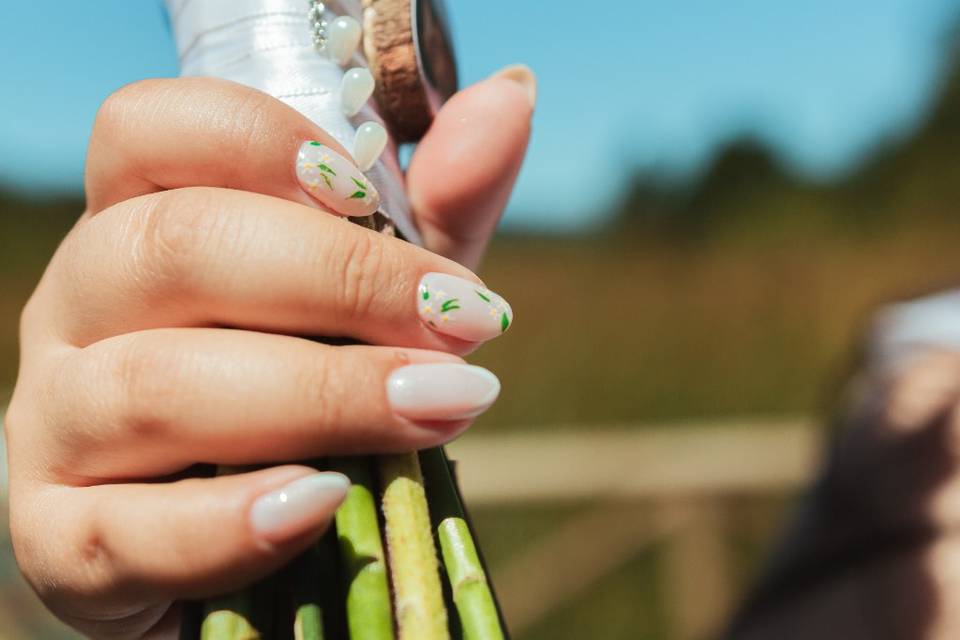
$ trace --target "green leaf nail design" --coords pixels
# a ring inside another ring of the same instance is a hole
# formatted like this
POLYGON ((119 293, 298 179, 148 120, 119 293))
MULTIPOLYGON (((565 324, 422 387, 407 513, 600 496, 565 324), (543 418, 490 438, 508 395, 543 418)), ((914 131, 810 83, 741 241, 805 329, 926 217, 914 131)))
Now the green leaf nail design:
POLYGON ((365 198, 366 194, 364 191, 356 191, 347 198, 348 199, 360 199, 365 198))
POLYGON ((319 142, 315 141, 311 141, 308 143, 312 146, 321 146, 323 145, 319 142))
POLYGON ((330 178, 324 173, 319 173, 320 176, 323 180, 329 189, 333 191, 334 187, 330 178))
POLYGON ((489 303, 491 302, 491 299, 485 295, 479 290, 475 290, 475 291, 480 298, 485 301, 489 303))
POLYGON ((430 295, 428 289, 424 286, 422 293, 422 297, 424 301, 429 300, 430 295))
POLYGON ((330 174, 335 176, 337 175, 335 171, 327 165, 322 163, 318 163, 317 167, 322 171, 330 174))
POLYGON ((501 333, 506 331, 510 324, 510 320, 506 312, 503 312, 501 319, 501 333))
POLYGON ((441 308, 441 312, 447 312, 453 310, 460 309, 458 304, 458 299, 454 298, 446 301, 442 304, 441 308))
POLYGON ((351 179, 356 186, 360 189, 365 191, 369 188, 368 187, 365 183, 361 181, 356 179, 355 177, 351 176, 351 179))

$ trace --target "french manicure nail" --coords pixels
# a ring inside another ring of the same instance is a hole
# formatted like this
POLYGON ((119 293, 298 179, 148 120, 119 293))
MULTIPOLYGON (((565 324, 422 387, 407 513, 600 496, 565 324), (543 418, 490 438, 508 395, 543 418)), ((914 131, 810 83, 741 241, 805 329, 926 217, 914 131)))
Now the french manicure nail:
POLYGON ((374 79, 369 70, 360 67, 348 70, 342 77, 340 94, 342 111, 348 116, 352 116, 358 113, 373 93, 375 84, 374 79))
POLYGON ((327 50, 331 58, 342 67, 350 61, 359 44, 362 33, 362 28, 358 21, 349 16, 340 16, 331 22, 327 28, 327 50))
POLYGON ((316 473, 315 474, 301 478, 262 496, 254 502, 249 515, 251 525, 258 537, 273 542, 294 537, 315 528, 325 520, 333 516, 335 510, 345 497, 350 485, 348 478, 340 473, 316 473))
POLYGON ((309 141, 302 144, 298 153, 296 164, 296 173, 302 188, 319 201, 337 213, 350 216, 367 216, 376 211, 380 203, 379 194, 370 182, 351 161, 330 148, 317 141, 309 141))
POLYGON ((505 299, 479 284, 451 275, 440 273, 427 273, 420 281, 417 293, 418 312, 422 321, 436 331, 468 341, 481 342, 499 336, 509 328, 513 320, 512 309, 505 299))
POLYGON ((380 123, 373 121, 368 121, 359 126, 355 135, 353 155, 361 171, 368 171, 376 162, 386 146, 388 139, 387 131, 380 123))
POLYGON ((393 371, 387 381, 387 394, 390 405, 397 414, 413 420, 459 420, 475 417, 490 407, 499 395, 500 383, 494 374, 483 368, 474 365, 447 363, 429 363, 403 366, 393 371))
POLYGON ((507 79, 518 83, 526 92, 531 107, 535 107, 537 91, 537 84, 536 77, 532 70, 527 66, 522 64, 515 64, 504 68, 494 73, 491 77, 497 77, 507 79))

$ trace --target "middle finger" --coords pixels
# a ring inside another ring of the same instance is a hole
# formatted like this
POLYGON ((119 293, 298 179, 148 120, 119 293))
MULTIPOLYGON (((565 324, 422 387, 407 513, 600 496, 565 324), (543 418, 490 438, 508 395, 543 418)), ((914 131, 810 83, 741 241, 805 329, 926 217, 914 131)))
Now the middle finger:
POLYGON ((83 219, 60 247, 37 293, 50 298, 51 320, 68 342, 81 347, 113 335, 158 327, 225 326, 304 335, 348 337, 374 344, 437 349, 461 353, 505 331, 512 321, 512 310, 502 298, 487 289, 472 271, 420 248, 330 216, 318 216, 313 208, 263 195, 216 188, 187 188, 138 197, 108 208, 96 216, 83 219))

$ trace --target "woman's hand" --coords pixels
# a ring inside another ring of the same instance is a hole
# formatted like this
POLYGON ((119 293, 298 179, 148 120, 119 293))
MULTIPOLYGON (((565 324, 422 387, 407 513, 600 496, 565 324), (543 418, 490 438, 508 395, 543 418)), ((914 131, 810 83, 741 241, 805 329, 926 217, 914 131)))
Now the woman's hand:
MULTIPOLYGON (((355 172, 344 149, 295 112, 263 94, 224 82, 198 79, 148 82, 122 90, 102 108, 91 142, 87 176, 88 210, 61 245, 23 313, 21 372, 5 422, 10 464, 10 520, 17 560, 31 583, 55 614, 95 638, 174 634, 178 615, 174 600, 219 594, 262 576, 297 554, 321 534, 347 489, 346 478, 303 466, 270 464, 330 455, 403 451, 432 446, 451 440, 496 399, 500 384, 490 372, 464 364, 460 356, 505 330, 512 318, 509 306, 467 269, 450 260, 327 214, 358 214, 376 198, 337 199, 328 192, 313 193, 296 157, 303 142, 315 141, 337 156, 336 177, 355 172), (189 468, 197 463, 266 466, 260 471, 215 478, 187 478, 189 468), (326 346, 296 336, 350 337, 370 346, 326 346)), ((423 235, 448 256, 476 260, 512 183, 526 139, 530 104, 520 84, 496 77, 468 90, 450 104, 415 161, 420 174, 447 154, 449 178, 427 180, 411 168, 410 189, 423 235), (479 110, 470 129, 456 128, 468 112, 497 99, 503 103, 496 120, 479 110), (461 155, 482 146, 500 153, 461 155), (460 192, 464 208, 452 209, 460 192)))

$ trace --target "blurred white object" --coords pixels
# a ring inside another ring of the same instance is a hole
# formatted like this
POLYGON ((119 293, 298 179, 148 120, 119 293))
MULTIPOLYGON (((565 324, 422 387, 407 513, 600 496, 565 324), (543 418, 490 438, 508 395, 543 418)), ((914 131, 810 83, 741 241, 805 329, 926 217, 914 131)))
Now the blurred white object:
POLYGON ((913 357, 930 349, 946 349, 960 351, 960 290, 950 290, 901 303, 889 305, 877 314, 869 346, 869 355, 872 366, 880 368, 898 368, 909 362, 913 357))

